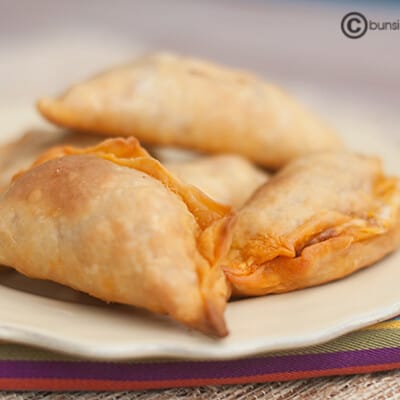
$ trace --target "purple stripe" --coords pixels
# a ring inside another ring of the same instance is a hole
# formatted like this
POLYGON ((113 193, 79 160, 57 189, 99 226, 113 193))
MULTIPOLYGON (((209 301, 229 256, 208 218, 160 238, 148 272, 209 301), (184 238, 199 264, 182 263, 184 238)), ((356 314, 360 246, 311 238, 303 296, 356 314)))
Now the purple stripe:
POLYGON ((85 379, 126 381, 151 381, 220 378, 228 378, 314 370, 321 370, 392 363, 400 362, 400 348, 392 348, 350 351, 344 352, 270 357, 227 361, 141 363, 143 364, 94 362, 24 361, 0 361, 0 378, 10 378, 85 379))

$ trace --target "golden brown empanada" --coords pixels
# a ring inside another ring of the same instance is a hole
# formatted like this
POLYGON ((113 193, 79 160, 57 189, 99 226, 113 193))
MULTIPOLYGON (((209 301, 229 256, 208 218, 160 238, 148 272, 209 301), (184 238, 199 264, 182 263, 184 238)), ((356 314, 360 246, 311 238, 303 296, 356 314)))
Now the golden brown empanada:
POLYGON ((229 212, 229 208, 214 202, 195 188, 182 183, 167 172, 165 168, 142 149, 134 138, 108 140, 95 147, 82 149, 68 147, 52 149, 46 153, 27 171, 17 175, 9 188, 0 198, 0 263, 10 266, 29 277, 52 280, 82 291, 109 302, 116 302, 145 308, 154 312, 168 314, 178 321, 208 333, 223 336, 227 334, 223 314, 229 291, 223 272, 215 265, 228 249, 229 243, 230 221, 220 219, 229 212))
POLYGON ((127 65, 116 67, 72 87, 59 98, 42 98, 38 103, 39 110, 47 119, 59 125, 79 130, 117 136, 135 136, 145 143, 163 145, 174 145, 210 153, 238 153, 269 168, 277 169, 295 157, 317 151, 334 149, 340 147, 340 141, 331 129, 280 89, 250 74, 199 60, 166 53, 157 53, 139 59, 127 65))
POLYGON ((186 183, 194 185, 213 199, 220 203, 238 208, 244 204, 258 187, 265 183, 268 178, 268 174, 252 165, 251 163, 239 156, 233 155, 221 155, 217 156, 204 157, 196 160, 181 162, 165 162, 164 165, 179 178, 186 183))
POLYGON ((375 262, 400 245, 400 180, 383 176, 380 162, 376 159, 345 152, 330 152, 305 157, 292 162, 260 188, 238 213, 233 238, 232 246, 223 266, 228 278, 233 285, 235 295, 259 295, 283 292, 319 284, 340 278, 375 262))
POLYGON ((52 147, 63 145, 72 145, 82 147, 96 144, 105 139, 102 137, 96 137, 92 135, 86 135, 81 133, 77 133, 61 131, 31 130, 26 133, 21 137, 9 143, 0 146, 0 191, 8 185, 13 175, 19 171, 28 168, 40 154, 52 147))

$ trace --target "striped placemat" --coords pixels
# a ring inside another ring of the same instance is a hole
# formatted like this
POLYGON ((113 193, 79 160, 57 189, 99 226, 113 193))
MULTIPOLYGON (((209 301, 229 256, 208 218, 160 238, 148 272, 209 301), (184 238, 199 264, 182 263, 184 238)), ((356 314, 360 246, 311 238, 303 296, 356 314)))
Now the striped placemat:
POLYGON ((149 360, 130 362, 109 362, 89 361, 14 344, 0 344, 0 390, 130 390, 223 384, 250 383, 283 380, 291 380, 314 377, 363 373, 400 368, 400 318, 398 317, 346 335, 324 344, 290 351, 263 354, 256 357, 225 361, 206 361, 149 360))

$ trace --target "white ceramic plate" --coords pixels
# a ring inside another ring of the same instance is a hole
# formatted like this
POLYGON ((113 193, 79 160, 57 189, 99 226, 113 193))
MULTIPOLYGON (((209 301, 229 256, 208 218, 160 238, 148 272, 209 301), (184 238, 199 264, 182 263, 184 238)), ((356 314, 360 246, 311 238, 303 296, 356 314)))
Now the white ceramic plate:
POLYGON ((0 275, 0 296, 2 304, 0 308, 0 338, 90 358, 114 360, 164 356, 182 358, 225 359, 256 354, 267 351, 295 348, 323 342, 350 331, 395 315, 400 313, 400 296, 398 288, 400 277, 400 252, 387 258, 373 267, 357 273, 345 279, 322 286, 291 293, 238 301, 229 304, 226 316, 230 332, 229 338, 213 339, 174 324, 167 318, 154 316, 146 312, 123 306, 108 306, 86 296, 51 283, 29 280, 9 270, 2 271, 0 275))
MULTIPOLYGON (((213 339, 175 324, 167 318, 155 316, 146 312, 123 306, 110 306, 64 287, 52 283, 30 280, 8 269, 0 269, 0 339, 13 341, 86 357, 115 360, 148 357, 164 357, 222 359, 258 354, 262 352, 294 348, 323 342, 355 329, 383 320, 400 313, 400 292, 398 286, 400 279, 400 252, 396 252, 374 266, 341 280, 321 286, 291 293, 237 301, 229 304, 226 315, 230 336, 224 339, 213 339)), ((352 147, 365 152, 376 153, 383 157, 390 171, 400 173, 400 152, 397 144, 390 144, 370 132, 368 121, 363 120, 365 125, 356 121, 346 122, 343 116, 337 115, 336 120, 342 124, 341 131, 352 147)), ((26 114, 21 110, 17 113, 20 117, 26 114)), ((331 103, 330 108, 337 110, 331 103)), ((363 115, 369 115, 366 109, 363 115)))

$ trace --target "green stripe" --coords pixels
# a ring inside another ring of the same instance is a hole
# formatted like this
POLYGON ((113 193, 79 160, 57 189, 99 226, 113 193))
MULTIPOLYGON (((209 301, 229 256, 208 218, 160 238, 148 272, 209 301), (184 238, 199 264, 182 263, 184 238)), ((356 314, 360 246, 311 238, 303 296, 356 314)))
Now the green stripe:
POLYGON ((307 354, 332 353, 341 351, 362 350, 385 348, 395 348, 400 346, 400 329, 379 329, 381 330, 363 331, 357 331, 338 338, 326 343, 308 347, 287 351, 283 351, 268 353, 268 355, 294 355, 307 354))
POLYGON ((49 351, 17 344, 2 343, 0 346, 0 361, 11 360, 21 360, 44 361, 74 361, 79 359, 65 355, 56 353, 49 351))

